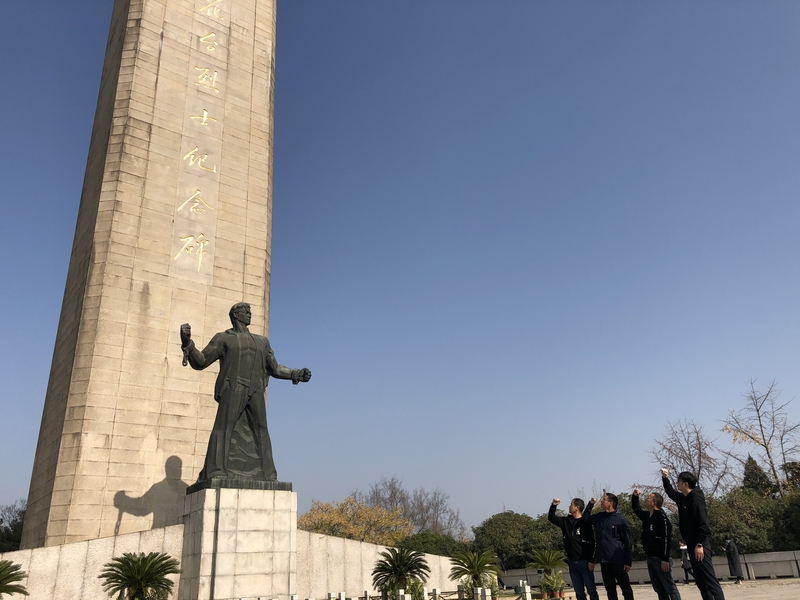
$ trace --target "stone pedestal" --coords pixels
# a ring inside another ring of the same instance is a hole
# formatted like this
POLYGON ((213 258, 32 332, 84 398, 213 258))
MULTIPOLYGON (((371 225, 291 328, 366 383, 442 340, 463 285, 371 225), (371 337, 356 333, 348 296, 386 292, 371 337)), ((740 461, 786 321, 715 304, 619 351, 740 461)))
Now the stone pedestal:
POLYGON ((184 541, 179 600, 290 600, 290 596, 296 593, 296 539, 297 495, 291 491, 260 489, 201 489, 186 496, 184 523, 184 541))

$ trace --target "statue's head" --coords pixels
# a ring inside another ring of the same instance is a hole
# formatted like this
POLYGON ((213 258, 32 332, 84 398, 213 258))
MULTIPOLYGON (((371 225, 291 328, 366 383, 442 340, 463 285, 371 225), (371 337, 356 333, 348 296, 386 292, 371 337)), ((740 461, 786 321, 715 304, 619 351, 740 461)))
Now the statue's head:
POLYGON ((249 303, 241 302, 233 305, 230 310, 229 314, 232 325, 235 325, 237 320, 245 325, 249 325, 251 321, 251 308, 249 303))

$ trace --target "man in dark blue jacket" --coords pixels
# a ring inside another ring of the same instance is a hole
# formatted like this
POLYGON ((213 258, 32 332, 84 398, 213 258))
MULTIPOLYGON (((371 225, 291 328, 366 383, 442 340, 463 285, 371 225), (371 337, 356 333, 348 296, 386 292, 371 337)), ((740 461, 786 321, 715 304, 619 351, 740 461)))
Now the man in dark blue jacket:
POLYGON ((662 509, 664 499, 662 495, 657 493, 651 493, 645 499, 645 510, 640 507, 640 489, 634 489, 632 497, 632 508, 643 524, 641 539, 647 559, 648 570, 652 586, 657 595, 659 600, 682 600, 672 575, 672 560, 670 556, 670 549, 672 530, 672 524, 662 509))
POLYGON ((565 550, 570 576, 577 600, 586 600, 587 591, 591 600, 599 600, 593 572, 587 567, 593 559, 595 545, 593 529, 588 521, 595 499, 590 500, 584 511, 584 501, 579 498, 574 498, 568 508, 569 516, 556 516, 556 508, 560 502, 559 498, 554 498, 548 512, 548 520, 562 530, 565 550))
POLYGON ((603 512, 592 515, 588 518, 594 529, 596 545, 594 563, 600 562, 604 586, 609 600, 618 600, 616 585, 619 585, 625 600, 633 600, 634 597, 628 574, 632 563, 632 546, 630 530, 630 525, 617 509, 618 500, 616 495, 605 492, 600 502, 603 512))
POLYGON ((673 487, 669 479, 668 469, 661 468, 662 483, 667 494, 678 506, 679 516, 679 527, 682 537, 687 543, 695 582, 704 600, 725 600, 725 596, 717 578, 713 564, 710 542, 711 532, 708 520, 705 498, 695 475, 685 471, 680 473, 677 478, 677 492, 673 487))

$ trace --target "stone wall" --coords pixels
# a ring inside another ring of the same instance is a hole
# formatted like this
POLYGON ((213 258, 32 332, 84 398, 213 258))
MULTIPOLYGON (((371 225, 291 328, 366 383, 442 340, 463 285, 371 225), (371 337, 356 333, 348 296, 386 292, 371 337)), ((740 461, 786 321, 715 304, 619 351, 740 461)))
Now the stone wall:
MULTIPOLYGON (((67 544, 0 554, 0 559, 7 559, 20 565, 29 576, 23 582, 34 600, 93 600, 107 598, 98 578, 104 564, 125 552, 165 552, 178 559, 183 556, 184 525, 175 525, 146 531, 67 544)), ((363 597, 364 591, 377 595, 372 585, 371 571, 380 554, 387 547, 297 530, 297 562, 296 593, 299 599, 325 599, 328 593, 336 594, 343 592, 350 598, 363 597)), ((434 589, 447 591, 456 589, 456 584, 448 579, 450 568, 450 558, 427 554, 426 558, 432 573, 426 585, 429 590, 434 589)), ((174 576, 176 584, 172 598, 179 598, 178 578, 174 576)), ((15 595, 8 598, 21 600, 21 596, 15 595)))
MULTIPOLYGON (((364 591, 377 595, 372 584, 371 572, 381 552, 385 551, 387 547, 297 530, 297 593, 299 600, 327 598, 328 593, 337 594, 343 591, 348 598, 363 597, 364 591)), ((457 585, 448 579, 451 566, 449 557, 426 554, 426 559, 431 570, 430 577, 426 585, 427 589, 448 590, 455 590, 457 585)))
MULTIPOLYGON (((67 544, 0 554, 0 560, 7 559, 20 565, 29 576, 21 583, 27 587, 31 600, 56 600, 103 599, 109 597, 103 590, 98 576, 107 562, 125 552, 165 552, 174 557, 181 557, 183 542, 183 524, 146 531, 67 544)), ((177 598, 179 575, 170 577, 175 583, 174 591, 177 598)), ((11 599, 24 598, 20 595, 10 595, 11 599)))

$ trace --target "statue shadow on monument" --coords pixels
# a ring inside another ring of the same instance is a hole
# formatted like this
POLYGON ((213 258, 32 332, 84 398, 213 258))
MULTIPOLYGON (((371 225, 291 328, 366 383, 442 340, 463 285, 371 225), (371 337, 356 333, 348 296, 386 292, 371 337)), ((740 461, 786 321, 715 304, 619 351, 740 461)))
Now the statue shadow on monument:
POLYGON ((127 514, 138 517, 142 517, 152 514, 152 529, 178 524, 183 514, 184 499, 188 485, 182 479, 182 458, 172 455, 165 461, 165 478, 152 486, 142 495, 138 497, 130 496, 123 490, 118 491, 114 497, 114 505, 118 510, 117 520, 115 525, 114 534, 119 535, 123 515, 127 514))

